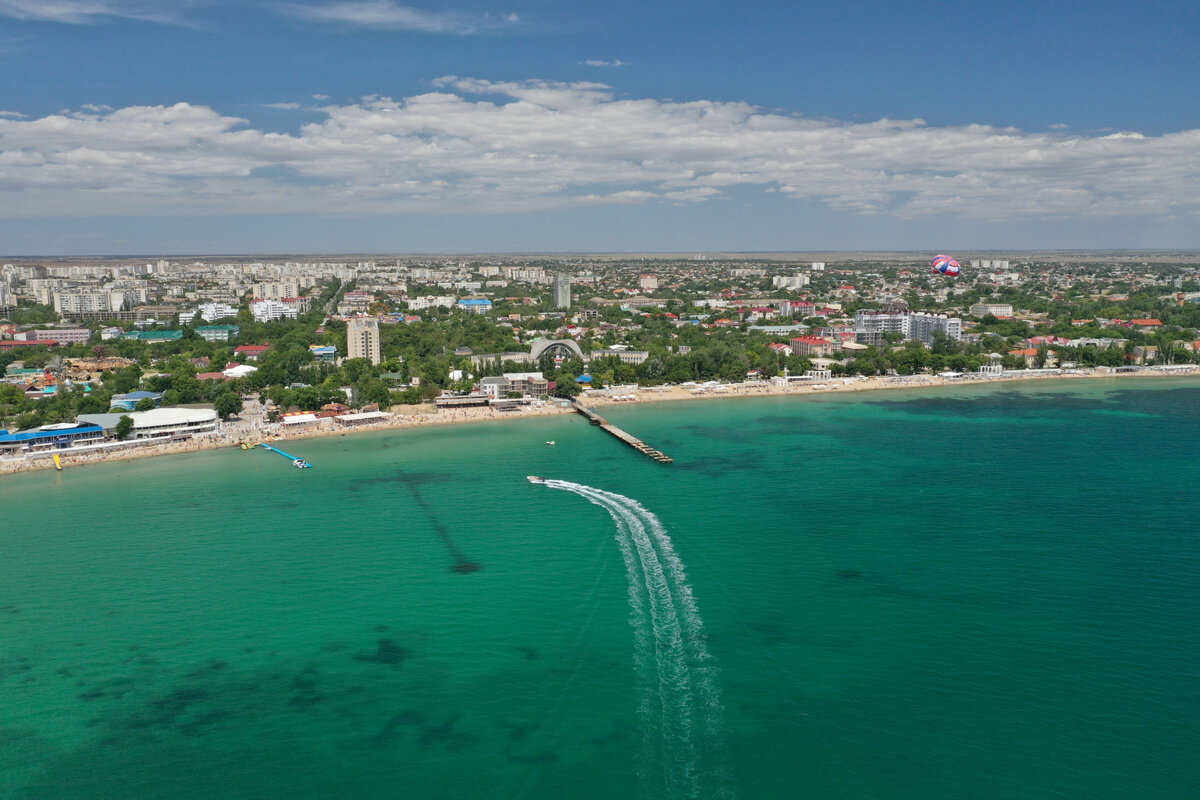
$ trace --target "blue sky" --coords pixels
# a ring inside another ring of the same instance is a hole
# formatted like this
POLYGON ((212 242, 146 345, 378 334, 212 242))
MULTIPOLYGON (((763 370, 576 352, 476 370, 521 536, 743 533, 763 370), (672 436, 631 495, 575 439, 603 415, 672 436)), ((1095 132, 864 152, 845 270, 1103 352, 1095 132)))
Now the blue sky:
POLYGON ((397 0, 0 0, 0 254, 274 252, 688 251, 869 249, 1200 248, 1200 4, 1193 2, 711 2, 518 2, 404 3, 397 0))

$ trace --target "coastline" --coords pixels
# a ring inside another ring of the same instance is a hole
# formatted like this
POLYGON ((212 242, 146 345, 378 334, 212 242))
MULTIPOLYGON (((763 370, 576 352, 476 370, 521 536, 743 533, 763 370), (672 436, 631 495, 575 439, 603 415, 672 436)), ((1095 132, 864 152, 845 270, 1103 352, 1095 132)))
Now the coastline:
MULTIPOLYGON (((348 428, 339 428, 328 418, 316 424, 321 427, 292 431, 263 429, 262 408, 254 403, 249 416, 224 425, 218 434, 186 441, 145 446, 137 449, 70 455, 70 451, 62 451, 64 468, 239 446, 244 442, 287 442, 307 439, 431 426, 482 423, 575 413, 573 408, 548 403, 514 412, 500 412, 492 408, 471 408, 440 412, 395 415, 387 420, 348 428)), ((634 404, 776 396, 807 396, 819 394, 988 385, 1003 382, 1046 380, 1126 380, 1142 378, 1195 377, 1197 372, 1148 372, 1108 373, 1087 372, 1056 374, 1008 375, 986 378, 957 379, 931 375, 844 378, 833 378, 821 384, 778 385, 766 382, 734 384, 705 387, 668 386, 624 389, 625 394, 593 394, 579 398, 586 405, 596 408, 634 404)), ((35 459, 0 459, 0 475, 53 469, 53 460, 49 456, 35 459)))

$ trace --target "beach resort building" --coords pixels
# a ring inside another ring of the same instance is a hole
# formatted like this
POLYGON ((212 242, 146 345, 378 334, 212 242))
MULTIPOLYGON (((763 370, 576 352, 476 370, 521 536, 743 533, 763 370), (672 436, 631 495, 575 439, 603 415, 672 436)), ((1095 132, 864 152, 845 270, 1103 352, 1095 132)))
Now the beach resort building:
POLYGON ((800 356, 816 355, 821 356, 830 355, 837 347, 835 343, 823 338, 814 336, 794 337, 790 342, 793 355, 800 356))
POLYGON ((526 398, 545 399, 549 394, 549 384, 541 372, 525 372, 523 373, 505 373, 501 376, 483 378, 479 384, 480 390, 493 400, 499 400, 507 398, 511 394, 518 394, 526 398))
POLYGON ((127 440, 179 440, 217 432, 218 416, 216 410, 209 408, 194 408, 174 407, 137 412, 78 415, 78 423, 101 427, 106 434, 113 434, 122 416, 129 416, 133 422, 133 428, 127 440))
POLYGON ((99 425, 80 422, 78 423, 59 423, 46 425, 25 431, 10 432, 6 430, 0 430, 0 454, 10 456, 46 451, 67 449, 73 446, 99 443, 105 440, 104 430, 99 425))

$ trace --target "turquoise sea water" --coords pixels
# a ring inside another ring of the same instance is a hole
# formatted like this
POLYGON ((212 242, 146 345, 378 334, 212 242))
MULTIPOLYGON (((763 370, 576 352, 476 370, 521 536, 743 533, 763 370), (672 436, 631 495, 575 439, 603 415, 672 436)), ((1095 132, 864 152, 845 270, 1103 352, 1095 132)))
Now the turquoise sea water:
POLYGON ((1200 380, 1049 381, 932 391, 680 403, 612 408, 606 416, 677 459, 660 467, 573 416, 302 441, 285 448, 316 464, 303 472, 267 451, 226 450, 0 478, 0 798, 681 798, 1175 798, 1200 796, 1200 533, 1193 491, 1200 480, 1200 380), (553 479, 548 487, 529 484, 528 473, 553 479))

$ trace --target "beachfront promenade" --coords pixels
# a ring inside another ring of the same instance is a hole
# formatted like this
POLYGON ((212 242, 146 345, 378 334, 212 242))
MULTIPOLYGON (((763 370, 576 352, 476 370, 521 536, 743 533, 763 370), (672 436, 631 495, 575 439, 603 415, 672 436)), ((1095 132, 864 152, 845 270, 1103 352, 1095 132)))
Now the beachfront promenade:
MULTIPOLYGON (((215 433, 183 441, 142 445, 134 449, 100 450, 85 453, 59 452, 67 466, 236 446, 244 442, 279 441, 436 425, 480 423, 577 412, 574 403, 565 407, 554 403, 503 413, 488 407, 396 414, 386 419, 346 429, 336 428, 330 417, 289 431, 283 425, 266 423, 264 409, 255 402, 247 402, 241 417, 222 422, 215 433)), ((1197 373, 1194 365, 1182 365, 1176 368, 1162 369, 1146 368, 1115 373, 1090 370, 1019 371, 983 378, 972 375, 954 378, 932 375, 838 378, 818 384, 796 383, 781 385, 763 381, 732 384, 691 386, 665 386, 642 388, 635 400, 628 394, 593 390, 583 399, 590 412, 600 417, 594 408, 631 403, 662 402, 764 396, 802 396, 833 392, 919 389, 946 386, 978 385, 1016 380, 1065 380, 1088 379, 1127 380, 1143 377, 1192 376, 1197 373)), ((50 452, 37 457, 0 458, 0 473, 47 469, 54 467, 50 452)))

